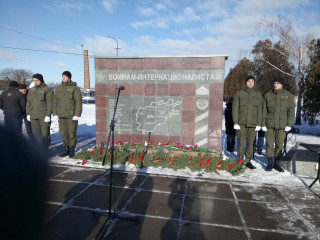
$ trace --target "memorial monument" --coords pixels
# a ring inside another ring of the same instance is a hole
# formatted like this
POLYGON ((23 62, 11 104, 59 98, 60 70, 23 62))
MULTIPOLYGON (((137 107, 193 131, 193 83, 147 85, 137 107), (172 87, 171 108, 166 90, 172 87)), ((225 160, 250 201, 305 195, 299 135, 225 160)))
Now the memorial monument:
POLYGON ((113 112, 117 87, 124 85, 124 89, 121 93, 115 118, 115 141, 143 143, 148 140, 150 134, 150 141, 165 143, 177 143, 202 147, 219 151, 222 150, 223 85, 224 81, 226 55, 211 55, 209 56, 182 56, 150 57, 121 57, 95 58, 96 119, 96 130, 97 142, 107 142, 109 127, 113 112))

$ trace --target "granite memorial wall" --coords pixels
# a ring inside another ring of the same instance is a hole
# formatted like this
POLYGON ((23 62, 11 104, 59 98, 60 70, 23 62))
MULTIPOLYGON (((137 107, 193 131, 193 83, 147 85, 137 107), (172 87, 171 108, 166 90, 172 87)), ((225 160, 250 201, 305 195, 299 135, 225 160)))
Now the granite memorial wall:
POLYGON ((225 70, 225 61, 228 57, 223 55, 216 56, 207 56, 159 57, 128 57, 106 58, 95 58, 96 119, 96 130, 97 142, 106 142, 108 137, 110 121, 113 117, 114 105, 116 101, 117 87, 124 86, 124 90, 121 90, 115 118, 115 141, 143 143, 148 140, 150 134, 150 141, 165 143, 169 142, 192 145, 218 150, 222 150, 223 87, 225 70))

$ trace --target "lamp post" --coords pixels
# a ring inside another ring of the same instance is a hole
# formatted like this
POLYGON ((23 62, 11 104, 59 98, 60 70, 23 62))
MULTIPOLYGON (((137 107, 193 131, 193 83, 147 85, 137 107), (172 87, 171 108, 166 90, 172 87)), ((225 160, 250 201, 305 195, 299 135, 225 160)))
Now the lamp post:
POLYGON ((107 36, 110 38, 116 41, 117 47, 115 48, 116 50, 116 56, 118 56, 118 49, 122 49, 118 47, 118 41, 114 38, 110 36, 107 36))

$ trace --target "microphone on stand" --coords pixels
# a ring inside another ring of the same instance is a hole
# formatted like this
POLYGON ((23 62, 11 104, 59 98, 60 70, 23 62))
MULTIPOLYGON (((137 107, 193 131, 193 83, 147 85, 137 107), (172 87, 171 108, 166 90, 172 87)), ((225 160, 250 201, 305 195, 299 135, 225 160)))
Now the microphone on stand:
POLYGON ((123 90, 126 88, 124 86, 120 86, 115 89, 123 90))

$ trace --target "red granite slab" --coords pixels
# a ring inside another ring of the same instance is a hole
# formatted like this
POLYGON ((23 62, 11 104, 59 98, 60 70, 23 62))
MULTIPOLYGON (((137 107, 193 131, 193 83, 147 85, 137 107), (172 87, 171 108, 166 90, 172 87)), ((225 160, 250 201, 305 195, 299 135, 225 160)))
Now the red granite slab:
POLYGON ((170 84, 170 96, 181 96, 182 94, 182 90, 181 88, 182 84, 170 84))
POLYGON ((114 84, 107 84, 106 94, 109 95, 113 96, 115 95, 115 91, 116 89, 119 85, 116 83, 112 83, 114 84))
POLYGON ((107 108, 103 107, 96 107, 96 119, 102 120, 107 119, 107 108))
POLYGON ((194 145, 194 137, 192 136, 193 137, 189 136, 182 136, 182 143, 185 144, 194 145))
POLYGON ((182 119, 183 123, 194 123, 195 115, 195 111, 187 110, 182 110, 182 119))
POLYGON ((225 57, 223 56, 219 57, 213 57, 211 63, 211 69, 225 69, 225 57))
POLYGON ((123 59, 119 59, 119 70, 141 70, 143 67, 143 59, 139 58, 133 59, 135 58, 125 58, 123 59))
POLYGON ((168 96, 169 94, 169 84, 157 84, 156 88, 157 90, 157 96, 168 96))
POLYGON ((95 58, 95 69, 98 70, 107 70, 105 69, 112 70, 118 70, 118 60, 116 59, 100 58, 95 58))
POLYGON ((196 84, 181 84, 181 95, 184 97, 191 97, 195 96, 196 90, 196 84))
POLYGON ((193 137, 194 135, 195 130, 195 126, 194 123, 190 122, 191 123, 182 123, 182 136, 193 137))
POLYGON ((194 111, 195 109, 195 104, 196 100, 195 97, 183 97, 182 108, 182 110, 189 110, 194 111))
POLYGON ((107 97, 99 96, 101 97, 97 97, 95 101, 96 107, 107 107, 107 97))
POLYGON ((144 96, 145 94, 145 84, 143 83, 134 83, 133 85, 132 83, 131 90, 131 94, 134 96, 144 96))
POLYGON ((145 84, 145 95, 148 96, 156 96, 157 88, 156 90, 156 85, 154 84, 145 84))
POLYGON ((96 97, 99 96, 105 96, 107 93, 107 84, 101 84, 97 83, 95 86, 95 93, 96 97))
POLYGON ((143 62, 143 70, 154 70, 158 69, 158 58, 145 58, 143 62))
POLYGON ((107 121, 97 121, 96 124, 96 132, 108 132, 108 125, 107 121))

